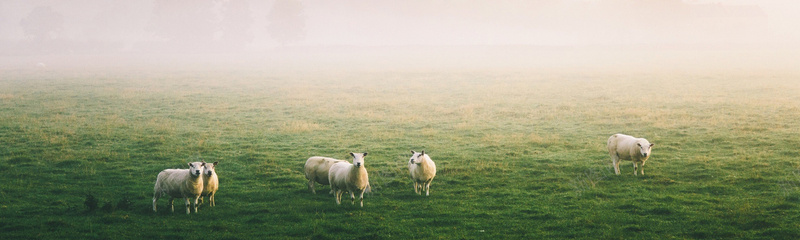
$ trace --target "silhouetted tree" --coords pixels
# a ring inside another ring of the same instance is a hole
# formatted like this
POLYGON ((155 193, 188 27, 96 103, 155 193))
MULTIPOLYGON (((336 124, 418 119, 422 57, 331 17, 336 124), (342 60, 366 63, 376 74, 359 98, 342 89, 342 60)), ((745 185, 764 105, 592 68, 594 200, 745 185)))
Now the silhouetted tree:
POLYGON ((50 7, 39 6, 35 8, 24 18, 19 22, 23 30, 25 35, 37 40, 47 40, 54 39, 63 28, 64 16, 56 12, 50 7))
POLYGON ((267 17, 268 22, 267 29, 271 37, 277 41, 283 46, 289 43, 297 42, 303 40, 305 37, 305 25, 306 17, 304 11, 304 7, 300 1, 296 0, 276 0, 272 7, 272 8, 267 17))

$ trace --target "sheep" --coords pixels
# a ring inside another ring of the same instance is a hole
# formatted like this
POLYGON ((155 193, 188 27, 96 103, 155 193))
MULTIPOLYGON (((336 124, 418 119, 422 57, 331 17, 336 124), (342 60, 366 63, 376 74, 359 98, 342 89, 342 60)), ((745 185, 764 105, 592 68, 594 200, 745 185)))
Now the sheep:
POLYGON ((425 191, 427 197, 429 195, 429 191, 430 185, 432 181, 436 174, 436 165, 427 154, 423 151, 418 153, 414 151, 411 151, 412 155, 409 162, 408 166, 411 177, 414 182, 414 191, 419 195, 421 195, 422 191, 425 191))
MULTIPOLYGON (((308 180, 308 187, 312 193, 316 194, 315 187, 315 182, 324 185, 330 185, 328 177, 328 174, 331 166, 336 163, 345 162, 347 161, 324 157, 315 156, 308 159, 305 164, 304 168, 305 176, 308 180)), ((333 193, 332 189, 330 193, 333 193)))
POLYGON ((341 196, 345 190, 349 192, 351 196, 351 204, 354 204, 355 198, 355 194, 358 193, 359 195, 360 206, 363 207, 363 194, 369 187, 368 174, 364 164, 364 158, 368 153, 350 153, 350 154, 353 158, 353 164, 346 162, 340 162, 333 164, 330 168, 328 176, 328 180, 331 186, 337 205, 340 205, 341 201, 341 196))
POLYGON ((204 197, 208 196, 209 200, 209 205, 213 207, 215 204, 215 194, 218 189, 219 184, 218 177, 215 171, 215 168, 218 163, 219 162, 207 163, 204 161, 199 163, 204 164, 205 168, 202 175, 204 187, 199 201, 202 206, 204 197))
POLYGON ((153 211, 157 213, 157 201, 161 196, 166 195, 170 196, 169 202, 172 212, 174 212, 173 202, 174 198, 184 198, 186 207, 186 213, 190 214, 190 198, 194 198, 194 211, 197 212, 197 205, 198 199, 202 193, 204 187, 202 177, 202 168, 206 165, 203 163, 188 163, 190 169, 167 169, 160 172, 157 177, 157 180, 154 187, 153 206, 153 211))
POLYGON ((641 174, 644 175, 643 167, 651 154, 652 144, 647 140, 643 138, 636 138, 628 135, 620 134, 614 134, 608 139, 607 146, 609 153, 611 157, 615 172, 616 175, 620 175, 619 164, 621 160, 631 160, 634 165, 634 175, 637 175, 637 169, 641 169, 641 174))

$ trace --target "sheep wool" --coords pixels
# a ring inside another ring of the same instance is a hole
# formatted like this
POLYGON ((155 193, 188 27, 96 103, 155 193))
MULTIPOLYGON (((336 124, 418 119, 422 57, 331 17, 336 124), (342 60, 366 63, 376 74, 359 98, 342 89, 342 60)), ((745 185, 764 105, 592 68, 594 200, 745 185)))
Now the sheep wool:
POLYGON ((215 206, 215 194, 218 189, 219 185, 218 177, 215 168, 218 163, 219 162, 207 163, 203 161, 202 164, 204 164, 205 168, 202 175, 204 185, 203 190, 199 199, 200 204, 204 203, 203 202, 203 198, 207 196, 209 199, 209 206, 215 206))
POLYGON ((364 162, 364 158, 368 153, 351 153, 349 154, 354 158, 352 164, 345 161, 333 164, 330 168, 328 176, 329 176, 329 182, 337 204, 341 204, 341 196, 345 190, 351 194, 351 204, 354 204, 355 198, 355 194, 359 195, 360 206, 363 207, 363 195, 369 186, 368 174, 364 162))
POLYGON ((305 176, 308 181, 308 187, 311 192, 315 194, 315 182, 324 185, 330 185, 329 180, 328 174, 330 169, 332 165, 342 162, 346 162, 347 161, 325 157, 315 156, 308 159, 307 160, 304 167, 305 176))
POLYGON ((638 138, 623 134, 614 134, 608 139, 607 146, 616 175, 620 175, 619 164, 621 160, 629 160, 633 162, 634 170, 634 175, 637 175, 637 169, 644 175, 643 167, 651 155, 651 151, 653 144, 643 138, 638 138))
POLYGON ((408 166, 411 177, 414 182, 414 190, 417 194, 421 195, 422 191, 425 191, 427 197, 429 195, 430 185, 432 181, 436 174, 436 165, 428 155, 424 151, 420 152, 410 151, 412 152, 412 156, 409 161, 409 165, 408 166))
POLYGON ((191 214, 190 205, 190 198, 194 199, 194 211, 197 212, 197 206, 198 200, 203 190, 202 170, 204 167, 204 163, 188 163, 190 169, 167 169, 160 172, 157 177, 157 180, 154 187, 153 206, 153 211, 157 213, 157 201, 161 196, 166 195, 170 196, 169 202, 172 212, 174 212, 173 202, 174 198, 184 198, 186 207, 187 214, 191 214))

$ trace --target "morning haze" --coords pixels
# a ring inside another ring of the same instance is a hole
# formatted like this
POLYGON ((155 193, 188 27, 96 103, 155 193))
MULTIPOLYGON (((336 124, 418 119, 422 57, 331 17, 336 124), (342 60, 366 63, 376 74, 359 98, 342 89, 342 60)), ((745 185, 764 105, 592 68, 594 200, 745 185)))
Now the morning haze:
POLYGON ((800 239, 800 35, 797 0, 485 0, 269 0, 0 0, 0 239, 762 239, 800 239), (371 191, 355 205, 347 194, 338 202, 323 179, 331 159, 357 161, 358 169, 339 161, 333 181, 357 192, 366 185, 371 191), (175 212, 161 193, 192 194, 214 180, 218 179, 213 200, 190 209, 182 196, 174 201, 175 212), (210 181, 194 181, 189 166, 202 169, 210 181), (424 194, 413 186, 412 173, 427 181, 424 194), (313 173, 304 172, 306 162, 313 173))
POLYGON ((451 67, 458 66, 473 67, 499 65, 503 66, 536 67, 542 64, 601 64, 616 61, 694 66, 717 61, 736 61, 728 64, 761 64, 769 60, 768 66, 786 66, 788 60, 797 55, 800 33, 795 27, 797 6, 791 1, 698 1, 662 0, 640 1, 621 0, 485 1, 257 1, 235 0, 173 1, 35 1, 3 1, 0 5, 0 46, 5 64, 26 67, 41 61, 54 68, 72 57, 109 59, 98 62, 130 64, 167 58, 176 64, 196 62, 230 65, 283 62, 310 62, 323 65, 351 61, 368 60, 355 65, 388 63, 380 68, 414 65, 451 67), (162 58, 152 55, 171 55, 162 58))

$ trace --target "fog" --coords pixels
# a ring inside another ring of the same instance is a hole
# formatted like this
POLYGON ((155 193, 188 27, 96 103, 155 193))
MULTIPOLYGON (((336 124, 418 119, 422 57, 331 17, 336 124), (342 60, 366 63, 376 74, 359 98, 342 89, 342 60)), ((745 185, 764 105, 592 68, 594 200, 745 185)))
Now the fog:
POLYGON ((524 0, 479 1, 475 0, 390 0, 386 1, 346 0, 337 1, 311 0, 256 1, 252 0, 144 0, 122 1, 88 0, 0 0, 0 68, 112 65, 149 64, 159 66, 201 64, 246 67, 275 67, 306 66, 336 68, 357 65, 379 68, 415 67, 428 68, 475 68, 488 67, 531 68, 575 68, 589 66, 600 68, 670 67, 678 65, 697 68, 726 66, 730 68, 757 67, 780 69, 796 69, 800 48, 800 2, 789 0, 524 0))

